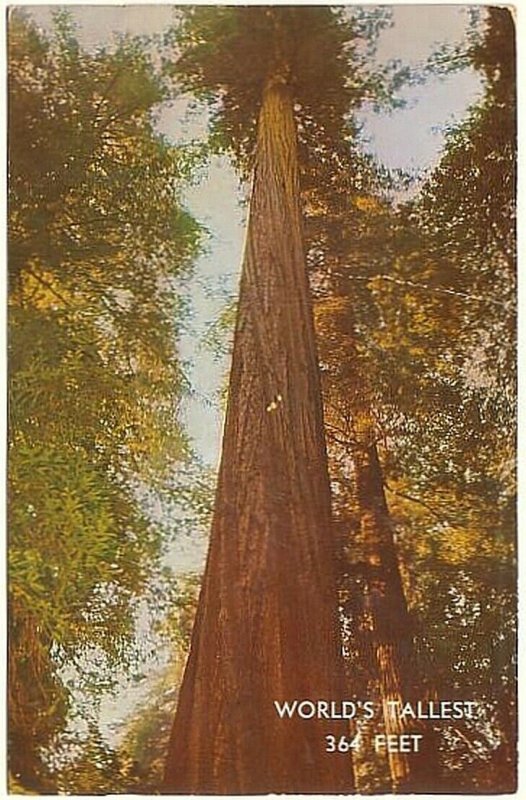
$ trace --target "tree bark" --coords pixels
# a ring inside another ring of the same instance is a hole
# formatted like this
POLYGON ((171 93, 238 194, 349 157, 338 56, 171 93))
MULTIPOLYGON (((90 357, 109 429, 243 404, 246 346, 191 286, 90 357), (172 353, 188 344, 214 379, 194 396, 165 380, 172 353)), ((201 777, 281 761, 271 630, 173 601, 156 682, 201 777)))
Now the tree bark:
POLYGON ((366 610, 370 624, 372 649, 374 654, 382 699, 385 733, 398 736, 409 733, 422 735, 418 752, 411 753, 393 752, 388 754, 393 793, 439 791, 439 755, 436 750, 436 737, 432 728, 408 717, 402 719, 393 710, 392 701, 402 704, 423 698, 415 696, 416 686, 412 630, 400 573, 391 520, 385 496, 382 472, 374 436, 374 426, 368 412, 362 410, 355 414, 356 445, 353 456, 362 541, 365 543, 365 559, 367 567, 367 587, 366 610))
POLYGON ((351 755, 326 752, 326 734, 348 735, 344 721, 320 719, 279 719, 273 700, 341 700, 344 686, 336 588, 336 556, 331 525, 330 495, 315 341, 305 259, 298 183, 296 137, 291 95, 284 76, 278 72, 267 81, 260 113, 254 179, 242 273, 223 446, 209 551, 190 652, 169 747, 164 789, 173 793, 333 793, 353 791, 351 755))

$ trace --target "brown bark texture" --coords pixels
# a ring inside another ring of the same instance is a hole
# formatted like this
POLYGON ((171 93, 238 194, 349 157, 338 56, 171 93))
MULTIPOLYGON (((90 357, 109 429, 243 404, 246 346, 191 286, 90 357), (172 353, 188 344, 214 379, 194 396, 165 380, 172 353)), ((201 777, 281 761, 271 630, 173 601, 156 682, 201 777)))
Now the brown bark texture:
POLYGON ((385 732, 398 736, 409 733, 423 735, 418 752, 411 753, 393 752, 388 754, 393 793, 437 791, 438 781, 439 756, 436 750, 436 736, 431 727, 409 717, 402 719, 392 711, 389 701, 412 702, 416 699, 415 694, 417 681, 411 625, 402 583, 391 519, 384 492, 383 477, 374 435, 374 424, 367 411, 356 414, 356 446, 353 454, 362 539, 364 543, 368 575, 367 610, 370 622, 372 647, 382 700, 385 732))
POLYGON ((279 719, 273 700, 341 700, 344 683, 336 594, 335 551, 331 530, 330 496, 316 350, 304 250, 297 170, 296 134, 291 95, 284 79, 277 75, 267 82, 260 114, 254 178, 243 266, 222 455, 209 550, 188 662, 182 685, 167 758, 165 791, 176 793, 332 793, 353 791, 351 755, 326 752, 326 734, 348 735, 347 723, 336 720, 279 719))

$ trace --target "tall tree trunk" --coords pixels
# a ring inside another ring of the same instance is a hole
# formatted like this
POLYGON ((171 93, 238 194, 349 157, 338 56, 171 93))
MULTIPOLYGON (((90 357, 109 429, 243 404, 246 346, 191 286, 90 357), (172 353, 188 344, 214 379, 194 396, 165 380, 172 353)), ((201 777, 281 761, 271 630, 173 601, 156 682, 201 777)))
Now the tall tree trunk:
POLYGON ((366 607, 371 628, 371 640, 380 687, 386 734, 398 736, 408 733, 423 735, 418 742, 418 750, 410 753, 388 752, 393 793, 433 791, 439 790, 438 780, 439 755, 436 749, 436 738, 431 727, 408 717, 401 719, 398 713, 393 713, 392 701, 402 704, 416 700, 416 682, 411 624, 402 583, 390 516, 385 496, 382 471, 376 446, 374 425, 369 412, 362 409, 355 414, 356 443, 353 456, 362 540, 365 546, 365 559, 367 567, 367 598, 366 607))
POLYGON ((341 573, 349 580, 341 584, 344 591, 342 604, 354 621, 353 649, 361 650, 363 662, 371 677, 377 680, 383 711, 386 734, 396 737, 406 734, 423 734, 417 753, 381 751, 388 758, 392 792, 437 791, 439 784, 439 756, 434 728, 419 724, 409 717, 402 719, 393 711, 393 704, 425 700, 414 660, 413 633, 402 582, 392 522, 385 496, 383 474, 376 443, 377 428, 371 408, 374 396, 357 342, 352 285, 346 274, 334 269, 326 284, 317 309, 317 331, 322 363, 325 367, 324 397, 330 454, 335 480, 345 487, 336 502, 347 521, 344 525, 345 542, 339 534, 344 560, 341 573), (350 509, 353 517, 352 530, 348 525, 350 509))
POLYGON ((340 700, 344 686, 336 595, 335 552, 331 529, 330 495, 314 332, 306 271, 298 187, 296 135, 290 91, 282 74, 276 74, 267 82, 260 114, 254 180, 241 282, 228 405, 211 540, 189 658, 181 690, 168 753, 165 790, 184 793, 350 792, 353 788, 351 756, 326 752, 326 734, 348 734, 346 723, 322 719, 279 719, 273 700, 340 700))

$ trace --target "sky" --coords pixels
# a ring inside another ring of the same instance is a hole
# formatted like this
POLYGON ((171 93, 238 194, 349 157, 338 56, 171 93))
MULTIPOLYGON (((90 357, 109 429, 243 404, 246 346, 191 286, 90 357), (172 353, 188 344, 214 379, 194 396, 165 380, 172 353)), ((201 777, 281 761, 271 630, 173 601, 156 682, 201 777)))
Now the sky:
MULTIPOLYGON (((241 261, 244 232, 243 224, 245 212, 240 202, 246 197, 227 159, 213 158, 205 179, 185 192, 185 201, 190 211, 211 231, 207 251, 197 262, 192 280, 184 288, 192 311, 180 342, 181 357, 188 362, 193 393, 183 406, 184 420, 197 452, 204 462, 211 466, 217 465, 220 453, 222 418, 219 394, 225 383, 228 365, 224 359, 218 361, 202 340, 229 298, 235 297, 241 261)), ((468 107, 481 93, 480 79, 474 71, 467 69, 444 77, 433 77, 424 85, 406 87, 400 94, 407 104, 401 109, 379 112, 367 107, 359 113, 364 146, 389 168, 421 173, 432 168, 438 162, 446 128, 463 117, 468 107)), ((392 7, 392 24, 381 33, 376 54, 379 66, 394 58, 413 66, 421 65, 439 45, 459 43, 465 32, 468 19, 467 7, 452 5, 398 5, 392 7)), ((77 27, 80 44, 89 49, 110 45, 114 35, 159 34, 172 22, 173 12, 171 6, 151 4, 147 6, 68 6, 77 27)), ((206 114, 185 117, 187 102, 181 99, 158 110, 158 130, 175 142, 205 136, 206 114)), ((202 536, 178 538, 170 553, 170 563, 177 572, 202 569, 207 540, 202 536)), ((122 693, 103 702, 101 722, 110 736, 110 725, 144 694, 144 688, 128 688, 122 693)), ((52 7, 24 5, 26 9, 43 29, 51 28, 52 7)))

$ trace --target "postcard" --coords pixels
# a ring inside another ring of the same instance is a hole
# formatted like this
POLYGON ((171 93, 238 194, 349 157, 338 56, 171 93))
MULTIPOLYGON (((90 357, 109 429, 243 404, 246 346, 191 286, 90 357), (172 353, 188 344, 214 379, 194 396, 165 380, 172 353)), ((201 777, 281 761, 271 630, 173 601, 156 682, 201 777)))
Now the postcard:
POLYGON ((11 5, 8 14, 8 142, 9 594, 8 741, 9 791, 14 794, 128 795, 403 794, 499 794, 517 791, 516 327, 516 40, 512 10, 492 5, 152 5, 11 5))

